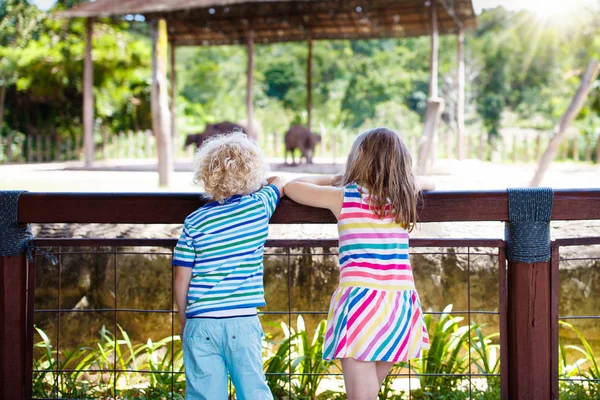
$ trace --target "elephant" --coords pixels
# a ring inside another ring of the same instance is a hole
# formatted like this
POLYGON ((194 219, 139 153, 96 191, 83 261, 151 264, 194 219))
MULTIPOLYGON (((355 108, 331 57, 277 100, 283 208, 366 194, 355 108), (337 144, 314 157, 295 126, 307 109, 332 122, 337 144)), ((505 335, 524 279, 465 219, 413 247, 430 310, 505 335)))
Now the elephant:
POLYGON ((294 149, 300 149, 302 156, 306 159, 306 163, 311 164, 314 151, 317 143, 321 142, 321 136, 313 133, 306 127, 299 125, 294 125, 286 133, 284 138, 285 144, 285 150, 284 161, 287 165, 287 156, 289 151, 292 156, 292 165, 295 165, 294 149))
POLYGON ((231 133, 235 131, 246 133, 244 128, 240 125, 229 122, 227 121, 214 124, 207 124, 206 128, 203 133, 191 134, 187 135, 184 146, 184 150, 188 146, 192 144, 196 144, 196 147, 200 147, 204 141, 209 138, 220 134, 224 134, 231 133))

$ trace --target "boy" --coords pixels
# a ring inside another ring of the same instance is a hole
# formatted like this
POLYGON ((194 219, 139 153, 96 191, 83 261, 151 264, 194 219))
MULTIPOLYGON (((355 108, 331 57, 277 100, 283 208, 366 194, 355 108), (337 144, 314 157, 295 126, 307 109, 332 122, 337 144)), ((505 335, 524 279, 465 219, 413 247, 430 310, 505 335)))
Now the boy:
POLYGON ((206 141, 195 156, 194 182, 203 184, 205 190, 215 200, 201 207, 186 218, 181 236, 174 251, 173 265, 175 269, 175 294, 181 325, 187 388, 186 395, 188 400, 228 400, 228 373, 234 385, 238 400, 267 400, 273 398, 265 379, 262 362, 262 329, 257 314, 257 308, 265 305, 263 281, 263 251, 268 232, 268 223, 278 203, 285 183, 281 177, 268 178, 268 185, 263 186, 268 167, 260 149, 242 133, 233 133, 206 141))

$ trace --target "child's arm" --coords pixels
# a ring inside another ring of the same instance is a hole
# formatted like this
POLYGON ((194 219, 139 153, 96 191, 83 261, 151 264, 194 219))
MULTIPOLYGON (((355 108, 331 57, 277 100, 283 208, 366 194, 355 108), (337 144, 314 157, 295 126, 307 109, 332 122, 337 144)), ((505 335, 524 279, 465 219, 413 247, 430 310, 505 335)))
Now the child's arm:
POLYGON ((281 196, 285 195, 284 194, 284 187, 287 182, 287 180, 281 177, 277 176, 272 176, 267 179, 267 183, 271 185, 274 185, 278 190, 281 196))
POLYGON ((180 321, 180 335, 183 335, 186 322, 186 314, 188 290, 192 275, 192 268, 184 267, 174 267, 174 286, 176 302, 180 321))
POLYGON ((309 176, 306 176, 295 179, 294 181, 308 183, 319 186, 335 186, 335 185, 339 179, 339 175, 313 175, 309 176))
POLYGON ((284 188, 286 196, 298 203, 309 206, 329 209, 338 219, 340 214, 344 195, 344 189, 340 187, 336 187, 330 186, 331 177, 305 177, 293 180, 286 184, 284 188), (319 185, 320 182, 323 186, 319 185))
POLYGON ((427 191, 434 190, 435 188, 435 182, 432 180, 423 176, 416 176, 415 178, 416 186, 418 191, 427 191))

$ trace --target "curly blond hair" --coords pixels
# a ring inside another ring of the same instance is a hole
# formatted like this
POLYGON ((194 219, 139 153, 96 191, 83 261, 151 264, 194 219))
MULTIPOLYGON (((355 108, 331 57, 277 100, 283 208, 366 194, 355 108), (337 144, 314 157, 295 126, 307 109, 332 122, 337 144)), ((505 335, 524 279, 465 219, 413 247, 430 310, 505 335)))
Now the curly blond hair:
POLYGON ((219 135, 205 141, 197 151, 194 158, 194 176, 193 180, 196 185, 202 185, 207 193, 220 203, 232 196, 250 194, 260 189, 263 185, 269 169, 262 150, 242 132, 234 132, 229 134, 219 135))

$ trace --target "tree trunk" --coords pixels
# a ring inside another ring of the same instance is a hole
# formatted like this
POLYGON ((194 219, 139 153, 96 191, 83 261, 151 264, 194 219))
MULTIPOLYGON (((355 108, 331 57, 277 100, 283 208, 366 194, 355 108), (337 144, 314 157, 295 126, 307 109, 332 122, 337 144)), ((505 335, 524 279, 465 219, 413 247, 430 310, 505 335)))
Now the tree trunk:
POLYGON ((247 118, 247 125, 246 129, 249 136, 253 138, 258 142, 258 139, 253 131, 254 122, 253 115, 253 85, 254 63, 254 30, 252 26, 248 29, 247 36, 247 87, 246 96, 247 118))
POLYGON ((152 96, 151 100, 153 132, 156 140, 158 159, 159 186, 166 187, 170 185, 174 167, 173 163, 172 140, 170 129, 170 123, 168 101, 168 88, 166 76, 167 52, 167 35, 166 22, 161 19, 151 21, 152 43, 152 96))
POLYGON ((457 83, 457 98, 456 111, 457 133, 457 155, 459 160, 465 160, 464 137, 464 114, 465 92, 465 64, 463 51, 464 37, 463 29, 459 27, 457 38, 457 56, 458 60, 457 83))
POLYGON ((36 135, 36 146, 37 162, 39 163, 43 162, 43 151, 42 138, 40 133, 38 132, 36 135))
POLYGON ((419 146, 417 162, 417 174, 424 175, 427 173, 428 166, 432 157, 432 152, 436 150, 434 149, 437 126, 444 107, 443 99, 439 98, 430 98, 427 107, 426 111, 423 135, 420 141, 419 146))
POLYGON ((592 147, 593 143, 591 137, 587 137, 586 140, 585 145, 586 143, 585 150, 585 162, 587 163, 591 163, 592 159, 592 147))
POLYGON ((176 132, 176 94, 177 90, 176 86, 176 47, 173 42, 170 45, 170 77, 171 91, 170 95, 171 101, 171 135, 173 139, 173 142, 175 142, 176 132))
POLYGON ((1 87, 0 85, 0 137, 3 129, 4 111, 5 107, 6 91, 6 85, 2 85, 1 87))
MULTIPOLYGON (((11 163, 13 159, 12 149, 12 145, 13 137, 12 139, 12 134, 9 130, 9 132, 7 135, 6 151, 7 161, 9 163, 11 163)), ((1 128, 0 131, 1 133, 1 128)))
POLYGON ((485 134, 483 133, 481 133, 479 137, 479 144, 478 153, 478 157, 480 161, 484 161, 485 159, 485 153, 484 149, 485 145, 485 134))
POLYGON ((552 161, 555 157, 560 143, 566 134, 567 129, 574 119, 579 113, 589 94, 591 88, 598 74, 600 64, 595 60, 591 60, 584 75, 580 86, 573 98, 567 110, 555 128, 553 135, 546 150, 541 159, 535 174, 529 186, 539 186, 544 176, 552 161))
POLYGON ((313 50, 312 48, 313 44, 312 39, 309 35, 308 44, 307 71, 307 127, 310 131, 312 123, 312 60, 313 50))
POLYGON ((438 18, 436 6, 436 0, 431 0, 431 44, 430 67, 429 96, 431 98, 438 98, 438 53, 439 41, 438 22, 438 18))
POLYGON ((86 42, 84 64, 83 91, 83 119, 84 141, 85 164, 86 168, 91 167, 94 159, 94 139, 93 135, 94 119, 93 79, 92 44, 92 36, 93 32, 92 27, 93 23, 92 19, 88 18, 86 20, 86 42))

